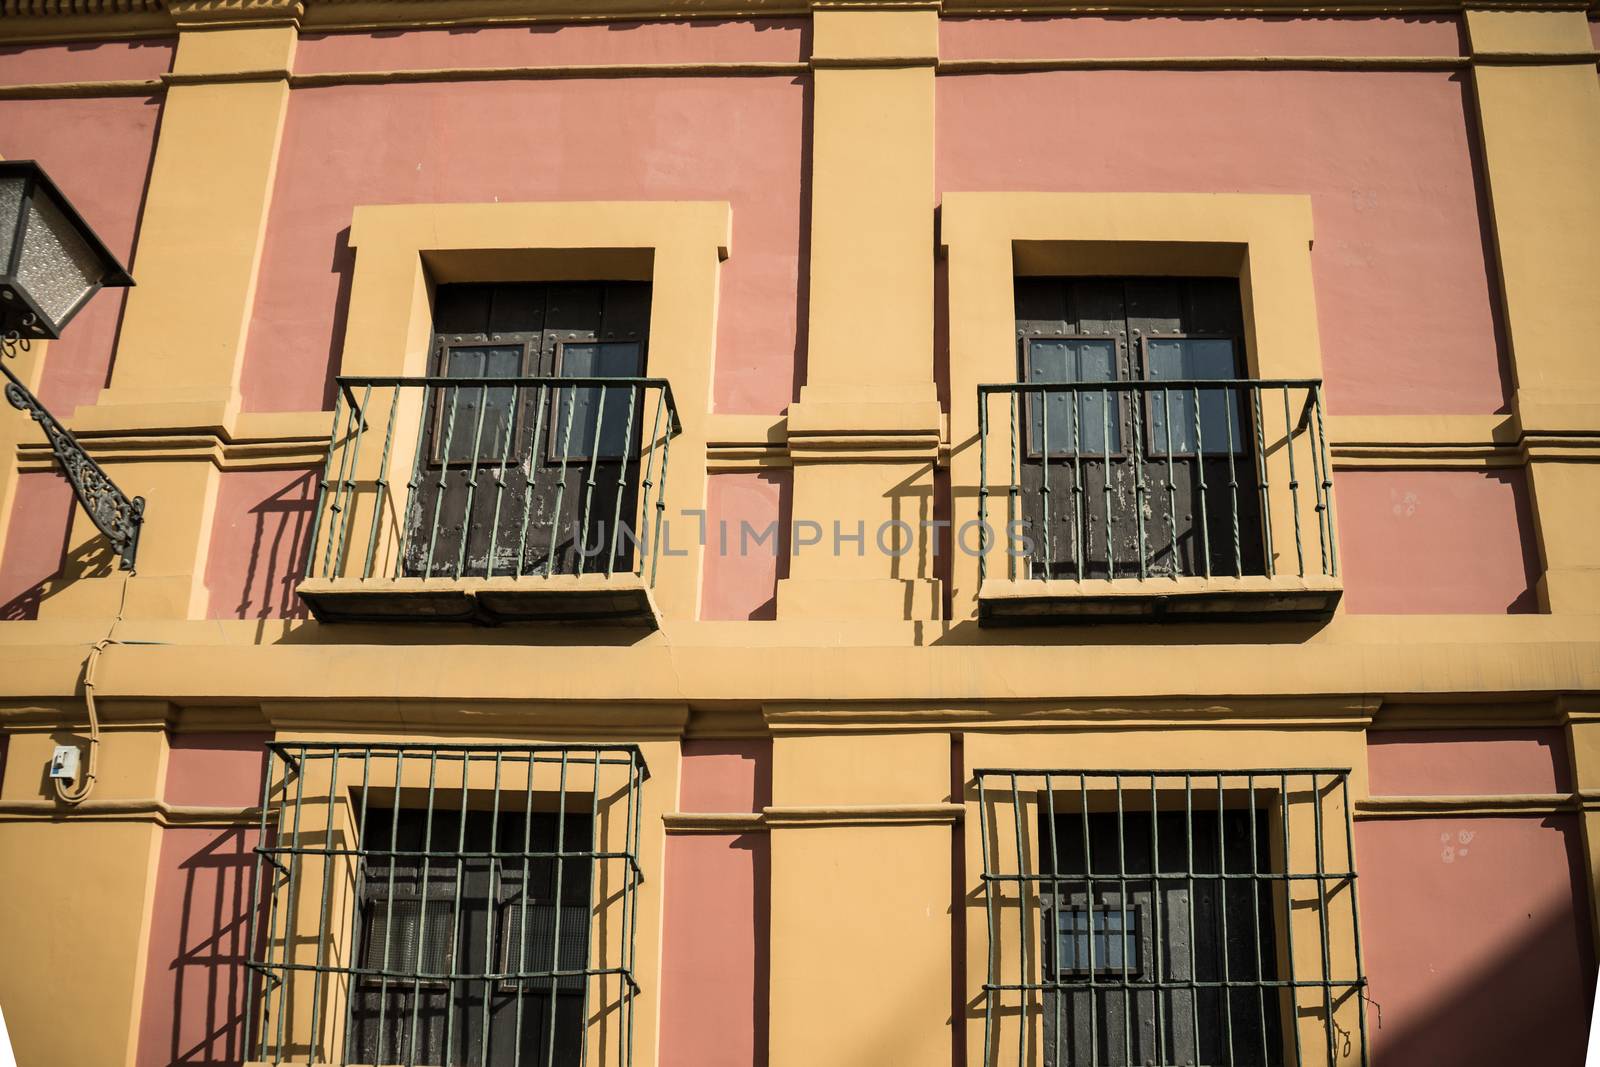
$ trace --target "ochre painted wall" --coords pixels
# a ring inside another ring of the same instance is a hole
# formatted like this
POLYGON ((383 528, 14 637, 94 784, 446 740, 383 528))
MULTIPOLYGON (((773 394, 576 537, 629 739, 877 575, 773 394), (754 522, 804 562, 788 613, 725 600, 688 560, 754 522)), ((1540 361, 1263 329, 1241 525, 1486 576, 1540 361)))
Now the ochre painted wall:
POLYGON ((1533 584, 1537 568, 1525 478, 1520 470, 1499 471, 1338 471, 1335 476, 1336 509, 1346 590, 1342 607, 1349 612, 1387 614, 1536 612, 1533 584))
MULTIPOLYGON (((953 75, 938 78, 938 186, 941 192, 997 190, 1085 192, 1237 192, 1311 195, 1315 230, 1312 257, 1328 410, 1336 414, 1490 413, 1506 408, 1507 378, 1496 330, 1482 210, 1462 80, 1449 72, 1140 70, 953 75)), ((1149 54, 1129 21, 1123 54, 1149 54)), ((1017 23, 1004 32, 1024 39, 1040 27, 1017 23)))

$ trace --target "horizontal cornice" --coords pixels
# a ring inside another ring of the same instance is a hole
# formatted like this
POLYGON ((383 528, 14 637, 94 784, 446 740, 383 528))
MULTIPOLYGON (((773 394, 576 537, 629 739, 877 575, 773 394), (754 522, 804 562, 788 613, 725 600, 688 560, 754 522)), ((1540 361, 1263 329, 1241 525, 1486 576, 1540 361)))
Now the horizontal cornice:
POLYGON ((440 27, 556 21, 621 21, 667 19, 713 19, 804 16, 817 7, 933 7, 946 16, 1020 16, 1041 14, 1190 15, 1452 15, 1471 8, 1503 6, 1526 10, 1600 11, 1600 3, 1569 0, 1496 4, 1469 0, 1370 0, 1366 2, 1316 2, 1312 0, 1245 0, 1234 4, 1211 0, 892 0, 635 0, 0 0, 0 40, 13 42, 169 35, 181 29, 290 22, 309 32, 440 27))

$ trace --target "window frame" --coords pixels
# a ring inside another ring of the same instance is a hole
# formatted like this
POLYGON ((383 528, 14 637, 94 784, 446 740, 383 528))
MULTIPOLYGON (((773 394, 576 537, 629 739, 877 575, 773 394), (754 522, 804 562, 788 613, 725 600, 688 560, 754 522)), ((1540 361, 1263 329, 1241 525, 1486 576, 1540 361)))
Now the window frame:
MULTIPOLYGON (((504 333, 436 335, 433 357, 434 377, 448 379, 449 354, 453 349, 521 346, 522 351, 518 375, 508 381, 530 377, 536 364, 539 332, 520 331, 504 333)), ((430 403, 435 410, 428 420, 430 439, 426 463, 429 468, 442 468, 449 464, 469 465, 476 461, 480 466, 487 460, 496 465, 504 457, 492 454, 466 455, 446 459, 444 455, 445 392, 453 387, 438 385, 431 389, 430 403)), ((523 439, 527 424, 527 405, 519 403, 524 387, 513 384, 502 388, 512 388, 516 417, 513 421, 507 463, 521 463, 526 453, 523 439)), ((460 385, 452 389, 459 395, 460 385)))
POLYGON ((591 388, 599 390, 600 386, 564 386, 559 384, 560 380, 567 377, 564 372, 565 349, 570 346, 632 345, 638 349, 637 372, 617 380, 622 381, 633 379, 635 383, 631 388, 638 392, 637 381, 647 377, 648 361, 645 338, 631 339, 608 339, 598 337, 591 339, 568 338, 555 341, 552 378, 557 382, 550 387, 551 411, 545 460, 550 466, 565 467, 593 462, 604 464, 620 463, 625 465, 634 463, 633 439, 642 438, 641 420, 636 418, 630 432, 630 441, 624 442, 622 453, 610 457, 603 452, 597 457, 591 454, 572 451, 562 452, 557 436, 564 414, 559 396, 564 389, 573 390, 591 388))
MULTIPOLYGON (((1171 459, 1195 459, 1225 461, 1231 454, 1236 461, 1251 454, 1251 450, 1245 447, 1247 438, 1244 416, 1245 406, 1236 403, 1233 409, 1240 421, 1240 433, 1236 436, 1232 452, 1224 448, 1200 451, 1175 449, 1168 453, 1163 443, 1156 443, 1154 425, 1155 399, 1159 390, 1152 388, 1144 390, 1145 435, 1149 440, 1145 448, 1145 459, 1152 461, 1171 459)), ((1236 335, 1215 331, 1141 333, 1136 340, 1138 350, 1140 381, 1157 385, 1160 380, 1152 378, 1148 345, 1150 341, 1190 340, 1199 341, 1228 341, 1232 348, 1234 373, 1230 378, 1216 380, 1253 382, 1261 380, 1238 370, 1242 361, 1242 339, 1236 335)), ((1242 387, 1231 387, 1224 390, 1225 395, 1242 387)))

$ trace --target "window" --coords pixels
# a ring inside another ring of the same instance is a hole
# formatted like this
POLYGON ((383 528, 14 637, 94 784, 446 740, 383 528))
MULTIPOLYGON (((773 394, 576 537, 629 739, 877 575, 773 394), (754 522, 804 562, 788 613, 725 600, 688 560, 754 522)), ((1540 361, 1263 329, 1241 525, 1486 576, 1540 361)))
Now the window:
POLYGON ((641 281, 439 285, 434 294, 433 383, 426 389, 427 418, 420 463, 410 484, 403 573, 416 577, 483 577, 630 569, 637 535, 620 535, 619 525, 634 521, 639 501, 639 452, 656 402, 644 380, 651 286, 641 281), (563 385, 569 379, 608 379, 604 384, 563 385))
POLYGON ((1265 567, 1261 504, 1248 419, 1259 411, 1259 394, 1243 378, 1243 324, 1237 278, 1082 278, 1018 278, 1015 289, 1020 391, 1026 407, 1027 441, 1013 444, 1014 487, 1009 504, 1026 525, 1034 547, 1019 577, 1068 579, 1262 573, 1265 567))
POLYGON ((1343 1063, 1365 1034, 1364 978, 1360 969, 1346 771, 1178 771, 980 770, 975 772, 983 865, 983 910, 990 946, 984 992, 987 1063, 1015 1058, 1049 1067, 1161 1065, 1255 1067, 1343 1063))
POLYGON ((268 795, 263 814, 252 923, 246 1037, 247 1059, 298 1064, 405 1064, 427 1067, 629 1067, 625 1039, 637 993, 632 942, 637 921, 639 790, 648 773, 637 748, 625 745, 414 745, 294 742, 269 744, 268 795))

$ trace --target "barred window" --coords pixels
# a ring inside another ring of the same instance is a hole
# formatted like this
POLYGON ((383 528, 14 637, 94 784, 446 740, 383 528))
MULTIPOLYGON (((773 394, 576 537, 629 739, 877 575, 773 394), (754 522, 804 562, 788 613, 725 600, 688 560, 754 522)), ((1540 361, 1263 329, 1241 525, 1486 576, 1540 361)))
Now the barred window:
POLYGON ((1365 1018, 1346 773, 1338 770, 1139 771, 1005 770, 976 771, 989 951, 984 989, 985 1062, 1064 1067, 1131 1067, 1135 1065, 1270 1067, 1366 1063, 1365 1018))
POLYGON ((496 746, 273 743, 271 750, 253 909, 250 1004, 246 1048, 265 1062, 435 1065, 439 1067, 554 1067, 582 1062, 626 1066, 634 997, 633 934, 637 919, 639 788, 648 772, 635 746, 496 746))

